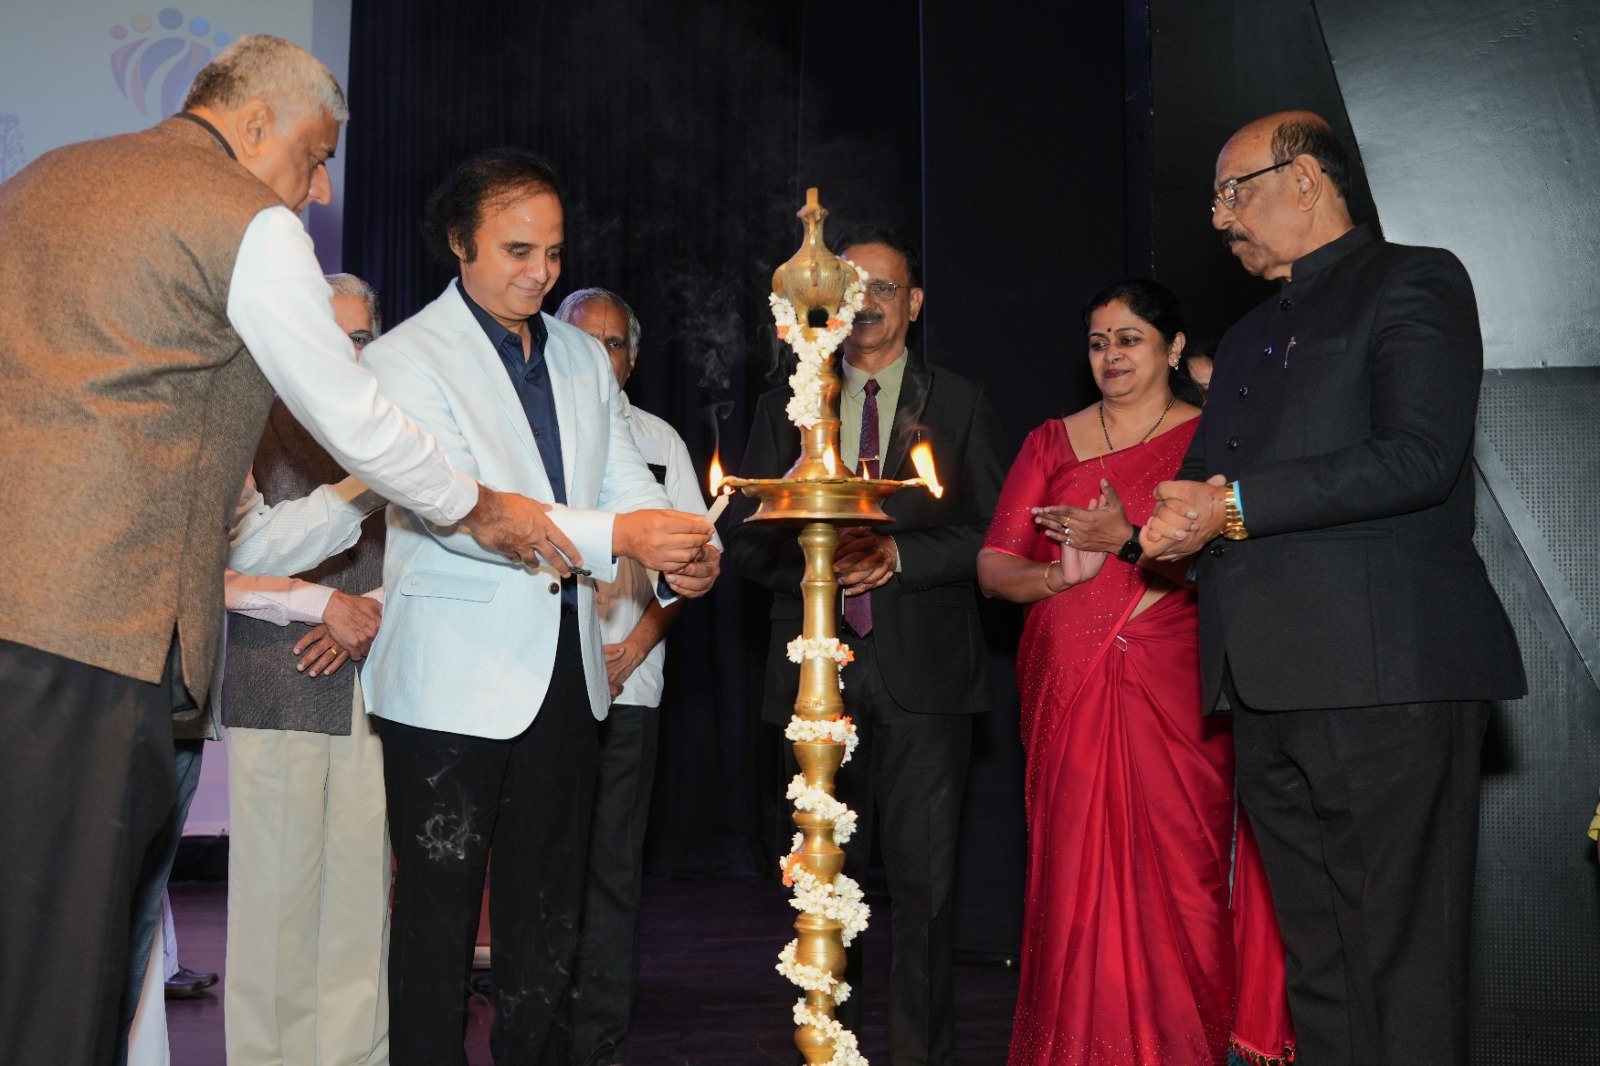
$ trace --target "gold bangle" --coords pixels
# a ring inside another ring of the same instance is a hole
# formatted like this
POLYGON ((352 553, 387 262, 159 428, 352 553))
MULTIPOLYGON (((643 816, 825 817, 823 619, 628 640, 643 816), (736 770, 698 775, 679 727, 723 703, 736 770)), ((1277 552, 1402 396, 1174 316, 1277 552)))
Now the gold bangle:
POLYGON ((1048 561, 1044 571, 1044 583, 1048 594, 1055 594, 1062 590, 1055 589, 1051 584, 1049 574, 1052 567, 1060 565, 1060 559, 1048 561))
POLYGON ((1231 483, 1227 486, 1224 498, 1224 521, 1221 533, 1224 538, 1237 541, 1247 539, 1249 535, 1239 506, 1235 484, 1231 483))

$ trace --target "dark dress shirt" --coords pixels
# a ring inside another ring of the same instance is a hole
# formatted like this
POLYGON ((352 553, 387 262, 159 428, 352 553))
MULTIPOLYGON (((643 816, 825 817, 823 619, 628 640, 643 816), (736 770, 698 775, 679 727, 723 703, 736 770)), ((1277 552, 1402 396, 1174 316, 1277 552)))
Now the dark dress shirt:
MULTIPOLYGON (((566 494, 559 423, 547 364, 543 354, 548 332, 540 314, 529 318, 530 344, 525 358, 522 337, 505 327, 474 301, 458 281, 457 287, 466 305, 485 332, 496 351, 522 406, 552 488, 554 503, 566 504, 566 494)), ((570 577, 562 582, 562 603, 568 611, 577 611, 576 580, 570 577)))

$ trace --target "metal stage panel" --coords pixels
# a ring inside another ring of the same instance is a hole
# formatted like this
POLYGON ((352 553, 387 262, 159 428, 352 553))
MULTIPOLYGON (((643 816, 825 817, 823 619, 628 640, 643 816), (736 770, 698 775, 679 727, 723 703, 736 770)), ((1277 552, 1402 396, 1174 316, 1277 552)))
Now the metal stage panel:
POLYGON ((1594 638, 1600 581, 1592 550, 1600 479, 1600 438, 1593 433, 1593 412, 1600 399, 1600 368, 1491 372, 1485 380, 1478 424, 1478 546, 1518 634, 1531 692, 1522 700, 1498 705, 1485 752, 1473 967, 1473 1062, 1487 1066, 1600 1060, 1600 927, 1594 846, 1585 835, 1600 783, 1600 689, 1592 672, 1600 647, 1594 638))

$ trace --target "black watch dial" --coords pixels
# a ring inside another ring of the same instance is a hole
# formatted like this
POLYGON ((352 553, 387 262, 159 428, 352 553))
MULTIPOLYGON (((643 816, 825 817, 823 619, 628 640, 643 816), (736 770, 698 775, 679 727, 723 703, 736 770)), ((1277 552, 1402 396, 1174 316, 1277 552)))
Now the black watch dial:
POLYGON ((1137 564, 1142 557, 1143 551, 1140 541, 1141 527, 1134 525, 1131 538, 1121 547, 1116 556, 1122 561, 1129 564, 1137 564))

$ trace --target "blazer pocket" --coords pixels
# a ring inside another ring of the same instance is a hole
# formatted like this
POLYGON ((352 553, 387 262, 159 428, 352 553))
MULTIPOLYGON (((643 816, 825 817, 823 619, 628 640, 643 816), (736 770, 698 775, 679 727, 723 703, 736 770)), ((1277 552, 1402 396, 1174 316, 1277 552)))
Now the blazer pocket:
POLYGON ((1342 354, 1348 346, 1348 338, 1319 338, 1302 342, 1296 341, 1292 350, 1287 355, 1287 359, 1291 362, 1342 354))
POLYGON ((1284 542, 1309 542, 1367 540, 1392 538, 1392 530, 1384 528, 1355 528, 1334 528, 1315 530, 1306 530, 1283 534, 1284 542))
POLYGON ((493 601, 500 582, 447 572, 433 571, 415 571, 402 578, 399 588, 401 594, 413 597, 428 597, 485 603, 493 601))

